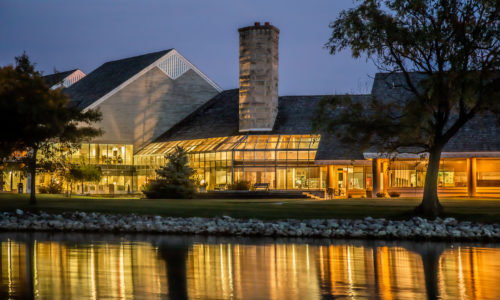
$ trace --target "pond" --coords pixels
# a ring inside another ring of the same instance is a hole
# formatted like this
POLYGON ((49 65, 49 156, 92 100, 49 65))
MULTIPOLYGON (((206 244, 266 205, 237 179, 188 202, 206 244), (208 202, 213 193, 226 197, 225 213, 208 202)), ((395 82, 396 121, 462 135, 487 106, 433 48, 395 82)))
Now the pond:
POLYGON ((96 234, 70 233, 36 233, 4 232, 0 235, 1 266, 0 299, 259 299, 361 299, 365 298, 388 299, 500 299, 500 244, 484 244, 357 240, 251 238, 203 236, 96 234))

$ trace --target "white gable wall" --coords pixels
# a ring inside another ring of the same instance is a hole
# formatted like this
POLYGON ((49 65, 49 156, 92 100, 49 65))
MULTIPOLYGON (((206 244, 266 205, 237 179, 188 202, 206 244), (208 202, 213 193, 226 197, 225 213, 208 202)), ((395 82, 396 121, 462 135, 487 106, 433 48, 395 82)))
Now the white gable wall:
POLYGON ((138 77, 117 89, 92 105, 94 108, 98 108, 103 114, 103 119, 98 125, 106 132, 101 136, 93 141, 97 143, 114 143, 133 144, 135 152, 153 140, 176 124, 214 96, 219 92, 211 81, 207 81, 203 74, 192 68, 185 70, 174 80, 159 66, 155 65, 147 70, 138 77))
POLYGON ((52 86, 51 89, 56 89, 62 86, 65 88, 67 88, 86 76, 86 74, 80 70, 78 69, 63 79, 62 83, 58 83, 52 86))

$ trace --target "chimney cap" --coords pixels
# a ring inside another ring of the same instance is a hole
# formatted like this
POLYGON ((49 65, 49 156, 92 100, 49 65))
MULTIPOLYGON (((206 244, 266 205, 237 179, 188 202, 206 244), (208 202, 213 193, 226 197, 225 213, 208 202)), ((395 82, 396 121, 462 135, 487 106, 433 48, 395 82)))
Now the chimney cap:
POLYGON ((243 27, 238 29, 239 32, 241 32, 258 29, 270 29, 275 31, 278 33, 280 32, 278 28, 270 24, 270 22, 265 22, 262 26, 260 22, 254 22, 254 25, 252 26, 243 27))

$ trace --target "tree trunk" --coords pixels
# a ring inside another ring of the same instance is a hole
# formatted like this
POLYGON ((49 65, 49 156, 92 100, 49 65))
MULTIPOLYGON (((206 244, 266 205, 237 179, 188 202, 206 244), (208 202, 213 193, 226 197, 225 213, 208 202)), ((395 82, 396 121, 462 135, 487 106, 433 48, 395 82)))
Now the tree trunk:
POLYGON ((436 148, 429 152, 429 159, 427 171, 424 186, 424 190, 423 199, 420 205, 416 209, 417 213, 431 219, 435 219, 435 218, 444 211, 439 201, 437 192, 438 182, 439 166, 441 154, 441 148, 436 148))
POLYGON ((36 182, 35 178, 36 174, 36 163, 37 165, 36 157, 38 149, 36 148, 32 148, 32 151, 29 164, 29 173, 31 177, 30 188, 30 205, 36 205, 36 189, 35 191, 36 182))

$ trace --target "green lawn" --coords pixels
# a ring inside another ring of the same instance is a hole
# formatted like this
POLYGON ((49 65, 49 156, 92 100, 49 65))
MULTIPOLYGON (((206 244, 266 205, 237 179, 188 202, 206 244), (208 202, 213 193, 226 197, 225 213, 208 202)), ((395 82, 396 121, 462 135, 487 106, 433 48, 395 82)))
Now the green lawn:
MULTIPOLYGON (((369 216, 376 218, 404 219, 412 216, 412 210, 421 200, 414 198, 376 199, 348 199, 321 201, 302 199, 269 199, 247 200, 243 199, 197 200, 146 199, 130 198, 103 198, 74 196, 70 198, 54 195, 38 195, 38 202, 36 206, 29 206, 28 201, 28 195, 8 194, 0 194, 0 211, 13 211, 18 208, 23 210, 36 211, 42 210, 51 213, 79 211, 124 214, 134 213, 139 214, 185 217, 195 216, 208 217, 227 215, 238 218, 280 219, 293 218, 301 219, 320 218, 363 218, 369 216)), ((450 216, 461 220, 465 220, 500 223, 500 199, 440 199, 445 209, 445 217, 450 216)))

